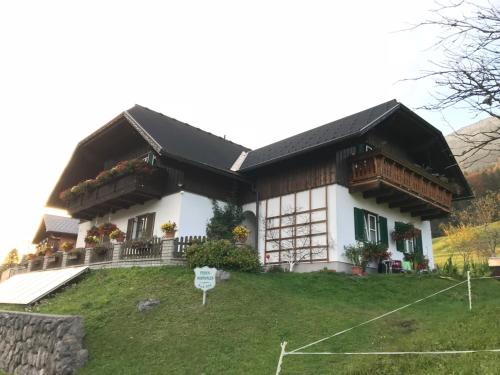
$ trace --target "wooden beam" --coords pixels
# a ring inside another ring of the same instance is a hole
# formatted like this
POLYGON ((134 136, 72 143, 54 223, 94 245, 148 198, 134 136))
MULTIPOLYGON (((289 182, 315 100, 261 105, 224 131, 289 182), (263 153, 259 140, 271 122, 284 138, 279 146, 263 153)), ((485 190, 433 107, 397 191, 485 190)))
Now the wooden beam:
POLYGON ((349 185, 349 190, 351 193, 356 192, 362 192, 370 190, 377 190, 380 186, 380 182, 377 178, 376 180, 365 181, 361 182, 351 183, 349 185))
POLYGON ((404 206, 400 208, 400 211, 403 213, 410 212, 427 208, 432 207, 429 203, 423 201, 419 201, 412 205, 404 206))
POLYGON ((403 206, 406 204, 408 204, 410 202, 414 204, 415 204, 415 198, 406 196, 400 200, 393 202, 392 201, 389 205, 389 208, 395 208, 403 206))
POLYGON ((446 211, 441 211, 439 214, 423 216, 422 215, 421 220, 432 220, 438 218, 440 218, 448 216, 448 213, 444 212, 446 211))
POLYGON ((436 208, 431 208, 429 209, 425 209, 414 211, 411 214, 412 217, 425 216, 430 216, 432 215, 440 212, 440 210, 436 208))
POLYGON ((380 188, 382 189, 374 190, 370 190, 363 192, 363 197, 367 199, 372 198, 376 198, 393 194, 393 189, 389 188, 380 188))
POLYGON ((385 203, 392 203, 401 199, 406 196, 404 193, 399 193, 395 192, 397 193, 391 194, 392 195, 377 198, 376 201, 378 204, 385 203))

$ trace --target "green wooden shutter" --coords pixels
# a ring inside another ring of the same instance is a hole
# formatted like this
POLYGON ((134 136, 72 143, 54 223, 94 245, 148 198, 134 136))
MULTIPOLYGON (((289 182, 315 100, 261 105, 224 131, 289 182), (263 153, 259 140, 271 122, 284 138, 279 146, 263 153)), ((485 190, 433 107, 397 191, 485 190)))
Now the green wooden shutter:
POLYGON ((419 233, 415 238, 415 258, 418 263, 421 263, 423 260, 423 250, 422 235, 420 230, 419 233))
POLYGON ((354 210, 354 215, 355 235, 355 239, 358 241, 366 241, 365 221, 364 220, 364 211, 361 209, 355 207, 354 210))
MULTIPOLYGON (((404 252, 405 250, 404 244, 404 240, 397 240, 396 243, 396 247, 397 251, 404 252)), ((405 225, 404 223, 399 222, 395 222, 395 231, 397 232, 401 227, 405 225)))
POLYGON ((384 217, 380 216, 378 217, 379 223, 379 234, 380 242, 384 245, 388 247, 389 245, 388 232, 387 219, 384 217))

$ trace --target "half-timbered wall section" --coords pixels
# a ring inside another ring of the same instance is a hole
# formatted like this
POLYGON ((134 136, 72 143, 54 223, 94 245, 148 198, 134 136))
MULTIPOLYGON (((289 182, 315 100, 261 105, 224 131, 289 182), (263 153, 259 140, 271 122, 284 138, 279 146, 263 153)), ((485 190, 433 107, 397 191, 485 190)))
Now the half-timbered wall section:
POLYGON ((264 261, 268 264, 287 262, 292 259, 300 262, 327 261, 329 257, 328 222, 328 203, 326 186, 314 189, 302 191, 265 200, 263 203, 265 208, 264 217, 265 239, 264 243, 265 249, 264 261))

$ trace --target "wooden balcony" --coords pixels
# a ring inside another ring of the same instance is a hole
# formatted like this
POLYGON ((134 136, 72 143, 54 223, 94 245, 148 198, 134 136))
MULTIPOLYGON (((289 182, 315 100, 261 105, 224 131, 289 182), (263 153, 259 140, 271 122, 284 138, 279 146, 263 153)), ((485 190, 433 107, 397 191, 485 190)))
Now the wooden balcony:
POLYGON ((349 188, 351 192, 362 191, 365 198, 376 198, 377 204, 388 203, 390 208, 400 208, 401 212, 409 212, 414 217, 420 216, 423 220, 427 220, 448 215, 451 209, 452 193, 447 183, 429 174, 423 170, 406 162, 400 161, 380 151, 374 151, 356 156, 352 160, 352 170, 349 188))
POLYGON ((83 219, 90 219, 97 216, 101 216, 109 212, 114 212, 120 209, 125 209, 137 204, 141 204, 148 200, 161 198, 164 190, 164 182, 166 178, 163 173, 157 171, 151 175, 141 175, 135 174, 123 176, 116 179, 91 191, 77 197, 69 202, 67 210, 73 217, 83 219))

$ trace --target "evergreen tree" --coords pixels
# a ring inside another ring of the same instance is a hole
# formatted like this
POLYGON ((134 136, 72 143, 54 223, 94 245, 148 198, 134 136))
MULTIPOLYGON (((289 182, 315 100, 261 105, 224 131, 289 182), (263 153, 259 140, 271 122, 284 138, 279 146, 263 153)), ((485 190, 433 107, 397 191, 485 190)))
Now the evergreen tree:
POLYGON ((228 239, 228 240, 233 238, 232 230, 244 220, 242 207, 233 202, 229 202, 221 206, 215 200, 211 203, 213 204, 213 216, 207 225, 207 236, 209 240, 228 239))

